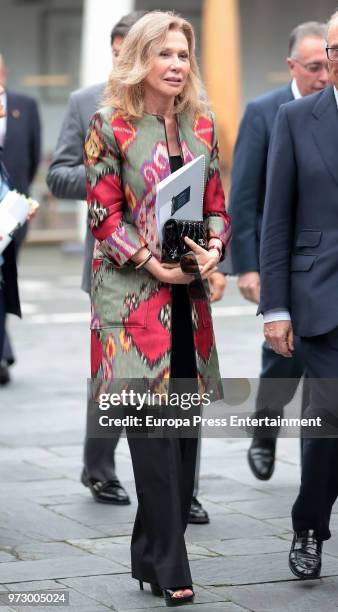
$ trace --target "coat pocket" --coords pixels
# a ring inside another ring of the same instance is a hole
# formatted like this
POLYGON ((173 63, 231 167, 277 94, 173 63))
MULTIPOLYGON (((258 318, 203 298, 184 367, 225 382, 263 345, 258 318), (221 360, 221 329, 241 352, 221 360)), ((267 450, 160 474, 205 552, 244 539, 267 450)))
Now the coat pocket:
POLYGON ((322 235, 322 231, 318 230, 303 230, 298 234, 295 246, 298 248, 307 247, 317 247, 321 240, 322 235))
POLYGON ((105 259, 93 259, 93 268, 91 298, 92 313, 91 324, 91 329, 102 329, 114 327, 124 328, 124 326, 142 328, 147 328, 148 313, 147 278, 144 271, 137 271, 131 266, 125 266, 121 268, 117 268, 105 259))
POLYGON ((309 271, 311 268, 316 259, 316 255, 292 255, 291 260, 291 264, 290 268, 291 272, 302 271, 309 271))

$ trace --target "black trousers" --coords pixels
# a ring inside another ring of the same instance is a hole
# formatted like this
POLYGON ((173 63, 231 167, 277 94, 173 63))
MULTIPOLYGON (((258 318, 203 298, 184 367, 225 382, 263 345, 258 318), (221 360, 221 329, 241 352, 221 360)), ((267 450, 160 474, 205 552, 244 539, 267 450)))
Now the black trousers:
MULTIPOLYGON (((184 538, 193 493, 197 448, 197 438, 175 438, 171 437, 151 438, 134 438, 127 429, 128 440, 133 466, 138 502, 138 506, 131 543, 132 574, 134 578, 158 584, 162 587, 180 587, 192 585, 192 581, 184 538)), ((196 368, 190 306, 185 285, 172 287, 172 327, 171 378, 189 379, 188 387, 190 391, 193 378, 196 382, 196 368)))
POLYGON ((338 327, 327 334, 310 338, 302 338, 302 345, 310 392, 310 402, 303 415, 311 419, 320 416, 328 437, 304 437, 303 442, 301 485, 297 498, 292 509, 292 518, 294 531, 299 532, 304 529, 315 529, 319 540, 327 540, 331 536, 329 525, 332 508, 338 494, 338 362, 338 327))
POLYGON ((3 350, 5 335, 5 320, 6 316, 5 311, 5 303, 4 292, 0 285, 0 362, 3 356, 3 350))
MULTIPOLYGON (((271 418, 283 417, 284 408, 293 398, 304 372, 304 364, 300 337, 294 337, 294 352, 292 358, 287 359, 275 353, 266 342, 263 343, 262 350, 262 367, 256 401, 255 416, 262 418, 267 416, 271 418)), ((262 439, 274 446, 279 432, 279 427, 273 428, 269 427, 265 429, 261 427, 255 430, 253 438, 262 439)), ((303 389, 302 410, 302 414, 309 401, 307 387, 305 384, 303 389)))
MULTIPOLYGON (((1 343, 0 360, 5 361, 8 365, 12 365, 15 361, 14 353, 11 341, 7 329, 6 331, 5 320, 3 324, 4 328, 3 333, 4 334, 3 339, 1 343)), ((28 227, 28 222, 26 222, 20 229, 16 231, 13 240, 14 241, 16 258, 18 258, 20 248, 25 239, 27 233, 28 227)), ((0 340, 1 342, 1 335, 0 340)))
POLYGON ((98 438, 92 436, 90 428, 90 401, 88 398, 87 413, 87 425, 84 446, 84 470, 87 478, 98 480, 104 482, 117 480, 115 461, 115 450, 121 435, 123 427, 110 427, 110 436, 98 438))

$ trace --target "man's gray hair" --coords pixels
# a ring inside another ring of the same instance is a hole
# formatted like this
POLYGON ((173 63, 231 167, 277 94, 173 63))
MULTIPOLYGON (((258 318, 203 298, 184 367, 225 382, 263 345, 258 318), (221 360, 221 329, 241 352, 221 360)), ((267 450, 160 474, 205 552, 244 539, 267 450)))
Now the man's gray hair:
POLYGON ((338 10, 333 13, 333 14, 330 18, 327 25, 327 32, 331 28, 336 21, 338 21, 338 10))
MULTIPOLYGON (((288 53, 289 57, 295 57, 297 53, 297 48, 304 38, 309 37, 314 37, 326 39, 327 31, 327 25, 323 23, 314 21, 310 21, 301 24, 294 28, 291 33, 289 38, 289 42, 288 53)), ((336 14, 338 18, 338 11, 336 14)))

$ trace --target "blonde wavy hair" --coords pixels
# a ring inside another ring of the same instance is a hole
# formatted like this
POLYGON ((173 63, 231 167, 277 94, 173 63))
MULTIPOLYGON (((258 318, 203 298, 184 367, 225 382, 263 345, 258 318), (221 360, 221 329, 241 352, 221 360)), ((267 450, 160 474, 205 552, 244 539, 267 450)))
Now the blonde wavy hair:
POLYGON ((132 26, 123 42, 118 59, 115 64, 109 78, 104 95, 103 102, 104 106, 111 106, 122 110, 123 116, 127 119, 142 118, 144 111, 144 103, 143 82, 150 71, 152 61, 158 48, 164 41, 169 30, 178 30, 182 32, 187 40, 189 52, 190 69, 184 90, 175 98, 174 113, 186 111, 194 115, 205 110, 208 105, 201 99, 202 85, 195 53, 195 37, 193 29, 189 22, 172 12, 152 11, 143 16, 132 26))

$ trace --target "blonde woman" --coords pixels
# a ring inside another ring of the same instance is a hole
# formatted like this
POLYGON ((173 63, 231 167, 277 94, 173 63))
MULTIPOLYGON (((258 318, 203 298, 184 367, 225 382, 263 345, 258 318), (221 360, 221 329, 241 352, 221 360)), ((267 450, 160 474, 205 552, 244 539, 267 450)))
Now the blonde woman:
MULTIPOLYGON (((196 380, 207 389, 208 380, 219 377, 218 361, 208 300, 194 300, 187 292, 193 276, 183 273, 179 265, 170 267, 161 263, 161 253, 154 208, 157 184, 171 172, 201 154, 206 157, 206 178, 204 200, 204 215, 208 241, 208 251, 190 240, 189 247, 195 252, 203 279, 209 278, 224 255, 229 238, 229 217, 225 211, 224 197, 219 174, 217 140, 213 117, 204 103, 199 100, 200 82, 195 53, 195 41, 192 27, 187 21, 169 12, 154 11, 145 15, 131 28, 121 48, 119 59, 110 77, 105 96, 105 106, 93 116, 85 145, 88 203, 92 231, 96 240, 93 264, 91 344, 92 379, 97 382, 104 379, 133 377, 155 382, 158 389, 169 377, 196 380)), ((131 546, 133 578, 150 583, 153 594, 164 595, 167 605, 179 605, 193 601, 194 596, 184 537, 193 490, 197 441, 193 438, 134 438, 129 434, 128 439, 135 477, 138 505, 131 546)))

